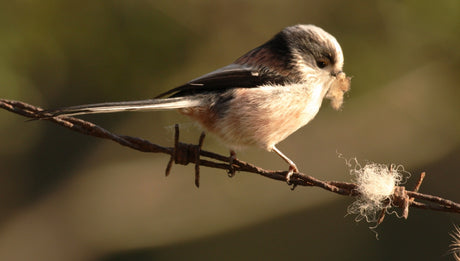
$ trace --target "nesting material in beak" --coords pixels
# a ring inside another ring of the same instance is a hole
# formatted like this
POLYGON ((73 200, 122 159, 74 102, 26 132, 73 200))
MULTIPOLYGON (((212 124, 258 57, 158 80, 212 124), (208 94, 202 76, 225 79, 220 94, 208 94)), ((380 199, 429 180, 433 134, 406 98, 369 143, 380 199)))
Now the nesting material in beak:
POLYGON ((333 81, 329 90, 326 95, 326 99, 327 98, 331 101, 331 105, 335 110, 339 110, 341 107, 343 103, 343 97, 345 92, 349 91, 351 82, 351 78, 347 77, 345 73, 342 72, 337 75, 335 80, 333 81))

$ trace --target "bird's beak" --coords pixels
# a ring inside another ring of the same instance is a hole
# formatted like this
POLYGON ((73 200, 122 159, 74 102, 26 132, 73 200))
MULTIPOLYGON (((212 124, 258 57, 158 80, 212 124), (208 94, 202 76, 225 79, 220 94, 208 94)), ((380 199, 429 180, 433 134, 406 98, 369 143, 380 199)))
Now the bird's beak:
POLYGON ((331 76, 337 77, 339 74, 343 73, 343 71, 332 71, 331 74, 331 76))

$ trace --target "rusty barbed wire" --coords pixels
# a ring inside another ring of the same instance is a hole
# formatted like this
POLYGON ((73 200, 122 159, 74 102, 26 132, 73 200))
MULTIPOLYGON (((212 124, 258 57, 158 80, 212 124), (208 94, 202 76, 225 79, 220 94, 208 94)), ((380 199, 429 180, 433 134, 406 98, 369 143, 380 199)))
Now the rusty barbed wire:
MULTIPOLYGON (((175 128, 175 134, 174 147, 164 147, 150 142, 144 139, 123 135, 117 135, 93 123, 72 117, 49 117, 43 109, 20 101, 0 99, 0 107, 11 112, 30 118, 32 120, 44 120, 52 122, 77 132, 98 138, 109 139, 122 145, 142 152, 161 153, 167 154, 171 156, 165 171, 166 176, 170 173, 173 163, 178 164, 187 165, 190 163, 195 164, 195 185, 199 187, 200 166, 258 174, 265 177, 279 181, 286 182, 287 171, 281 171, 267 170, 243 161, 211 152, 201 149, 205 135, 201 134, 198 145, 183 143, 179 141, 179 129, 177 124, 175 128)), ((413 191, 407 190, 402 186, 396 187, 392 196, 392 205, 403 210, 403 216, 407 219, 409 207, 456 213, 460 213, 460 204, 453 201, 436 196, 420 193, 418 190, 425 175, 423 172, 419 181, 413 191)), ((359 194, 356 189, 357 185, 353 183, 334 181, 323 181, 303 173, 294 173, 291 178, 291 183, 295 186, 305 186, 318 187, 340 195, 357 197, 359 194)))

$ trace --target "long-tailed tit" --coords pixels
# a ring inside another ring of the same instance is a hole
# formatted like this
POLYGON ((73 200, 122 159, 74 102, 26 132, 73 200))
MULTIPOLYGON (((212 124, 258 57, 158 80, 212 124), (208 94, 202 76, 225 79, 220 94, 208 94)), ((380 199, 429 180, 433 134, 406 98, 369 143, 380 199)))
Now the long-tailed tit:
POLYGON ((118 112, 126 111, 176 109, 181 113, 195 120, 208 131, 216 135, 229 146, 233 158, 234 150, 247 146, 257 146, 276 153, 289 164, 289 173, 286 178, 288 182, 293 172, 298 172, 296 164, 274 146, 298 129, 311 121, 319 111, 323 98, 329 98, 333 107, 339 110, 343 101, 343 94, 349 90, 350 80, 342 70, 344 60, 340 45, 334 37, 320 28, 313 25, 295 25, 284 29, 267 42, 243 55, 231 64, 209 73, 159 95, 153 99, 123 102, 113 102, 75 106, 47 112, 52 116, 118 112))

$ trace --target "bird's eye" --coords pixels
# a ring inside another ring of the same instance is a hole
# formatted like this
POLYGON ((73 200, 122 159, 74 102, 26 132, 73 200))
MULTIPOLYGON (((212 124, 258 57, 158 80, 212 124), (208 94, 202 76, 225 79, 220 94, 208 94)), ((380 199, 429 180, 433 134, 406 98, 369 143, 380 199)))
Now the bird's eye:
POLYGON ((329 65, 329 61, 328 60, 324 58, 321 58, 317 60, 316 63, 318 67, 322 69, 323 68, 327 67, 329 65))

